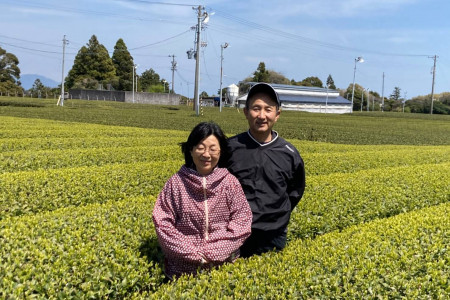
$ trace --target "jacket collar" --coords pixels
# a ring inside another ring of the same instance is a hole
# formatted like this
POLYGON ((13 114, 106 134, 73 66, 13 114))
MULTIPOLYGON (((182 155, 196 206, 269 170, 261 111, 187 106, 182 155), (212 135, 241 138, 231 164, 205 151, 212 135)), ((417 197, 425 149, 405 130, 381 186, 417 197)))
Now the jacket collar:
POLYGON ((266 143, 261 143, 258 141, 251 135, 250 130, 248 130, 247 133, 250 138, 256 143, 261 146, 267 146, 275 142, 278 138, 278 134, 277 132, 272 130, 272 137, 271 141, 270 141, 266 143))

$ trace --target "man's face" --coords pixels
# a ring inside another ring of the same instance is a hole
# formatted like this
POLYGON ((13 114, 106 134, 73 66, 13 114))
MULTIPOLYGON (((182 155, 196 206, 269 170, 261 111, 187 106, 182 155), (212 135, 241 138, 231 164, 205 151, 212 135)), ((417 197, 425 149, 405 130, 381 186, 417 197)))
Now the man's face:
POLYGON ((277 108, 276 102, 269 97, 268 95, 260 93, 255 95, 250 101, 248 108, 244 108, 244 113, 247 119, 249 124, 250 132, 254 135, 262 135, 271 133, 272 128, 279 118, 280 112, 277 108))

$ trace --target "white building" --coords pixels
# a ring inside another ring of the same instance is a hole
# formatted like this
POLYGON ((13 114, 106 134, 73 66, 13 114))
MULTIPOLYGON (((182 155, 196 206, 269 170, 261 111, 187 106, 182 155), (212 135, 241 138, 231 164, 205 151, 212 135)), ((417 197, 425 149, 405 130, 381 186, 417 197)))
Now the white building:
MULTIPOLYGON (((323 88, 288 85, 276 84, 271 84, 271 85, 279 95, 282 110, 293 110, 320 113, 333 113, 337 114, 350 113, 352 112, 351 101, 348 100, 340 96, 338 90, 323 88)), ((247 99, 247 93, 238 97, 236 101, 238 106, 243 108, 247 99)), ((256 84, 256 82, 250 82, 250 86, 256 84)))

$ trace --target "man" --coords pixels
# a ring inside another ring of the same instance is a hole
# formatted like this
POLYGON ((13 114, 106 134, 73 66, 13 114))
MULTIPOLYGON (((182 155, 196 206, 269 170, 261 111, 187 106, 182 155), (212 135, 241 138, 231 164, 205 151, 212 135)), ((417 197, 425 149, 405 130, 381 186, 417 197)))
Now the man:
POLYGON ((277 93, 268 83, 258 83, 251 88, 248 94, 244 112, 249 125, 249 130, 229 139, 229 150, 230 156, 227 169, 239 179, 253 214, 252 227, 252 233, 240 249, 243 258, 273 250, 281 250, 285 247, 287 230, 291 212, 301 199, 305 186, 305 180, 304 163, 297 149, 278 135, 272 128, 279 118, 281 113, 280 108, 280 101, 277 93))

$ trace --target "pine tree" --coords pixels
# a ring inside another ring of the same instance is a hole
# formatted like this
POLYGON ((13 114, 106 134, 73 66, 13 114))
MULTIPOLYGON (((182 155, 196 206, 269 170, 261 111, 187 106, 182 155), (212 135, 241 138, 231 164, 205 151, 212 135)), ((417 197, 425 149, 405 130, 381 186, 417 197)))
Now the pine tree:
POLYGON ((126 45, 121 37, 116 43, 112 57, 113 64, 116 70, 116 76, 118 77, 118 81, 114 86, 116 90, 128 91, 132 90, 133 80, 132 75, 133 77, 133 64, 134 66, 133 58, 128 50, 126 45))
POLYGON ((265 69, 265 64, 264 62, 260 62, 258 67, 256 71, 252 74, 254 75, 252 79, 255 82, 269 82, 269 71, 265 69))
POLYGON ((328 75, 326 83, 329 89, 336 89, 336 87, 333 79, 330 73, 329 76, 328 75))
POLYGON ((400 99, 401 95, 401 89, 398 87, 394 87, 394 89, 391 95, 390 94, 390 99, 392 99, 398 101, 400 99))
POLYGON ((94 34, 87 44, 80 49, 76 57, 72 68, 69 72, 68 76, 66 80, 68 88, 74 87, 79 88, 87 88, 94 89, 98 87, 98 84, 113 84, 117 81, 116 70, 107 50, 106 47, 99 43, 97 38, 94 34))

